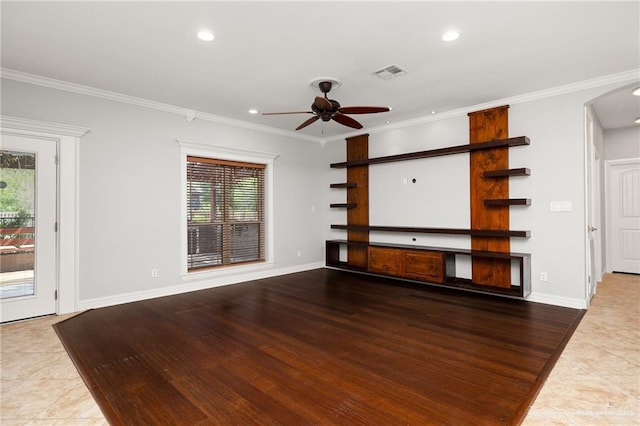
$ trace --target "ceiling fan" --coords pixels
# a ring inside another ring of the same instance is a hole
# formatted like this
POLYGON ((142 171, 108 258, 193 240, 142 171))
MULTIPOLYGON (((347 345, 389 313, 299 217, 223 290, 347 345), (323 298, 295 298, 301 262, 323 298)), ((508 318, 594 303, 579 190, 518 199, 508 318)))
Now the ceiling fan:
POLYGON ((357 121, 345 114, 364 114, 386 112, 390 110, 388 107, 368 106, 357 106, 343 107, 336 101, 327 97, 327 93, 332 89, 333 81, 318 81, 318 87, 325 96, 317 96, 311 106, 311 111, 282 112, 264 113, 262 115, 302 114, 304 113, 313 114, 313 116, 302 123, 294 130, 299 130, 313 123, 319 119, 325 122, 333 120, 343 125, 357 129, 364 127, 357 121))

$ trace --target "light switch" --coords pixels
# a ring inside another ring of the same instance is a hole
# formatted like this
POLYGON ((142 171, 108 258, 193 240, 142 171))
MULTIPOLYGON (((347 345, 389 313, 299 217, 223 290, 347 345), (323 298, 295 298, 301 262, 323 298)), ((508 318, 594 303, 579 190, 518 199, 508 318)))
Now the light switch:
POLYGON ((552 201, 550 204, 550 211, 555 212, 562 212, 571 211, 573 210, 571 201, 552 201))

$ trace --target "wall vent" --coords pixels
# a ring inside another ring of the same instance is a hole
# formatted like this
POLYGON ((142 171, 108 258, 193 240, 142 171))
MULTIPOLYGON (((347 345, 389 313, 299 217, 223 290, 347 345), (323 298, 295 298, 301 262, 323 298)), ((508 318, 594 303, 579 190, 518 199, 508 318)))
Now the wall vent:
POLYGON ((407 73, 408 72, 397 65, 390 65, 374 72, 373 75, 377 76, 385 80, 387 80, 407 73))

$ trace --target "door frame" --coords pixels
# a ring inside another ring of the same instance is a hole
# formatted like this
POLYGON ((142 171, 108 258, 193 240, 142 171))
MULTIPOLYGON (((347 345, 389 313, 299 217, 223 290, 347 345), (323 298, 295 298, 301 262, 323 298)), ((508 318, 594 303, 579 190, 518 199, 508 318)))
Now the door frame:
POLYGON ((585 304, 589 308, 591 300, 596 293, 598 281, 602 278, 602 268, 601 261, 595 260, 602 258, 603 245, 601 236, 603 227, 601 215, 595 214, 596 209, 601 209, 602 195, 600 190, 602 183, 602 177, 597 168, 600 167, 601 155, 595 136, 596 126, 596 120, 591 105, 587 104, 584 110, 584 138, 585 142, 584 157, 584 192, 585 212, 584 216, 585 242, 585 304))
POLYGON ((78 239, 79 233, 79 140, 90 130, 86 128, 6 116, 0 116, 0 133, 10 135, 43 138, 55 141, 57 146, 57 160, 58 175, 57 198, 58 235, 57 242, 57 287, 56 314, 63 314, 77 311, 79 297, 78 266, 79 243, 78 239))
POLYGON ((610 189, 612 168, 618 166, 632 165, 636 164, 640 165, 640 157, 636 158, 632 158, 611 160, 605 160, 605 182, 606 216, 606 271, 609 273, 613 272, 613 263, 612 250, 614 242, 613 239, 612 225, 611 204, 611 193, 610 189))

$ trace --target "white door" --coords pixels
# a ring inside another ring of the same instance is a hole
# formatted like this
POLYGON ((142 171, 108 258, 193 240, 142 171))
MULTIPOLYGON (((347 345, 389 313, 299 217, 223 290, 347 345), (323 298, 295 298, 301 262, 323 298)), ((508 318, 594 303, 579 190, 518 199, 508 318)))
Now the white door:
POLYGON ((640 158, 631 160, 620 160, 608 162, 608 208, 609 226, 607 230, 608 240, 608 270, 615 272, 623 272, 640 274, 640 158))
POLYGON ((56 313, 57 265, 56 245, 57 175, 56 157, 57 143, 51 140, 3 134, 0 147, 0 320, 3 322, 56 313))

